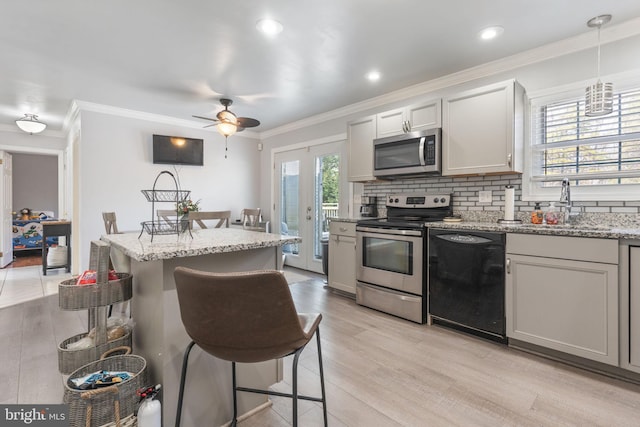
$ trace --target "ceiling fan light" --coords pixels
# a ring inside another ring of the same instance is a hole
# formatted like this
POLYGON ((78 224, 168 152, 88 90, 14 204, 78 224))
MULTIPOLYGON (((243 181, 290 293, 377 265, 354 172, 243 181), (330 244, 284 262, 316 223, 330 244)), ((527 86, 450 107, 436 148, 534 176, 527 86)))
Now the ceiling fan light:
POLYGON ((232 124, 237 125, 237 118, 235 114, 230 111, 226 110, 224 110, 217 114, 218 121, 219 120, 224 123, 228 123, 232 124))
POLYGON ((217 124, 217 129, 220 134, 226 137, 230 136, 236 133, 237 129, 237 125, 234 123, 226 122, 222 122, 217 124))
POLYGON ((22 130, 30 134, 36 134, 41 132, 45 130, 47 126, 46 124, 42 122, 37 119, 37 115, 25 113, 25 117, 20 119, 16 120, 16 125, 22 130))

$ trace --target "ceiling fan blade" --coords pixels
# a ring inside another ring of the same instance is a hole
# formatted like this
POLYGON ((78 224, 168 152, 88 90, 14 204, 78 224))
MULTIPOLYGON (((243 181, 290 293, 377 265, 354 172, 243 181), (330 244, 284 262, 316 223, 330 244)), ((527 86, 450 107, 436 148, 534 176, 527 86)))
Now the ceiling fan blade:
POLYGON ((192 117, 206 120, 213 121, 217 122, 218 120, 218 119, 207 117, 200 116, 194 115, 192 117))
POLYGON ((214 124, 210 124, 208 125, 202 127, 204 128, 208 128, 213 126, 217 126, 217 123, 212 123, 214 124))
POLYGON ((257 119, 244 117, 238 117, 237 119, 238 123, 238 126, 244 128, 255 127, 260 125, 260 123, 257 119))

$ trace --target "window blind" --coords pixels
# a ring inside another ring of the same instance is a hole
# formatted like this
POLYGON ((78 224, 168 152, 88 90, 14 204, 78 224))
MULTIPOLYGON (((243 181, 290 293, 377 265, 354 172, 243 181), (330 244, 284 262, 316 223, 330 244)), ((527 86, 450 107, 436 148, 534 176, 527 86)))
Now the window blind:
POLYGON ((532 104, 532 169, 531 180, 542 187, 557 186, 563 177, 568 177, 574 185, 587 186, 640 184, 640 89, 634 89, 615 94, 613 112, 605 116, 595 117, 584 116, 584 98, 536 106, 532 104))

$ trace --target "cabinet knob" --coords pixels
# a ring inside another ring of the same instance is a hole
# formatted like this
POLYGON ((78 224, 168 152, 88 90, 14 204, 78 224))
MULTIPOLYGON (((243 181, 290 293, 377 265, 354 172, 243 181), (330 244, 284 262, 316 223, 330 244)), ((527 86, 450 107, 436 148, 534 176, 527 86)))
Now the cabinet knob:
POLYGON ((347 228, 343 227, 339 227, 339 230, 342 232, 346 232, 347 230, 347 228))

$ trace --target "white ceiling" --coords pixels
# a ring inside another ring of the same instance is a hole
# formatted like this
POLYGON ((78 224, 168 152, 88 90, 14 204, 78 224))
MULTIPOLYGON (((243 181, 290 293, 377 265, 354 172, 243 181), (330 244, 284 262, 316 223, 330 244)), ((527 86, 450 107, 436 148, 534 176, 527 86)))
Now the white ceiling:
POLYGON ((223 95, 235 100, 231 108, 238 116, 255 117, 263 123, 255 131, 264 132, 285 124, 550 43, 591 32, 596 40, 596 32, 585 25, 588 19, 608 12, 614 19, 605 29, 640 16, 640 0, 457 0, 439 1, 417 0, 246 0, 236 1, 206 0, 111 0, 102 2, 69 0, 4 1, 0 13, 0 126, 7 128, 25 113, 35 113, 54 130, 61 130, 73 99, 190 120, 192 115, 213 115, 221 109, 218 99, 223 95), (284 32, 270 40, 254 30, 257 19, 272 16, 284 25, 284 32), (477 39, 478 30, 491 25, 504 26, 504 36, 490 43, 477 39), (363 78, 372 68, 380 71, 383 78, 374 85, 363 78))

